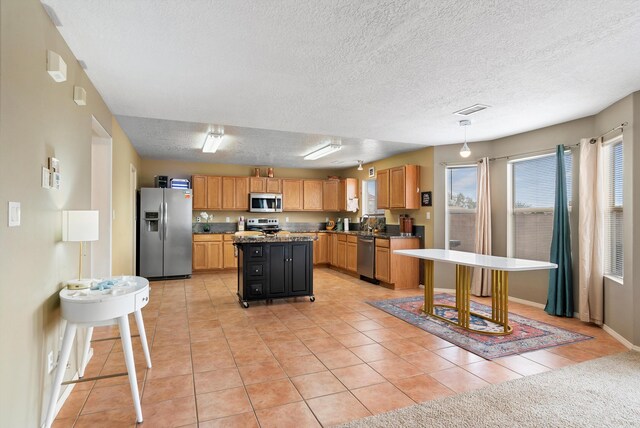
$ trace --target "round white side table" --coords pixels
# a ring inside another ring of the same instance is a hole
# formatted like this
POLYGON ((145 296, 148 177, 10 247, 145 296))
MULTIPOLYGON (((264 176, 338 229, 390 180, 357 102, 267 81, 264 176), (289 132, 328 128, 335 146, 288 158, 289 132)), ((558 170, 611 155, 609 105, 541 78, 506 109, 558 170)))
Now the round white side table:
POLYGON ((83 347, 83 355, 78 376, 83 377, 87 362, 92 334, 94 327, 107 325, 118 324, 132 396, 138 424, 143 422, 128 318, 129 314, 134 313, 146 361, 147 367, 151 369, 151 362, 141 310, 149 302, 149 283, 147 279, 140 277, 129 276, 109 278, 115 280, 120 280, 123 284, 104 291, 92 290, 88 292, 84 291, 63 289, 59 294, 61 302, 61 315, 67 322, 45 421, 45 428, 49 428, 53 421, 57 401, 73 342, 78 328, 87 328, 86 340, 83 347))

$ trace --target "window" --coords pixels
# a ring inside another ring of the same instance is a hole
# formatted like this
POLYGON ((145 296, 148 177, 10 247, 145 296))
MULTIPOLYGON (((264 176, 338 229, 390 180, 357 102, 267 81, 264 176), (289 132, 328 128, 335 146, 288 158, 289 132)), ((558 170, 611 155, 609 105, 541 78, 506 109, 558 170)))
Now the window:
POLYGON ((362 205, 361 203, 362 208, 361 215, 367 215, 384 214, 384 210, 377 208, 377 203, 376 180, 374 179, 372 180, 362 180, 362 205))
POLYGON ((477 201, 477 166, 465 166, 463 167, 446 167, 447 202, 446 233, 446 248, 453 250, 474 252, 475 248, 475 228, 477 201))
POLYGON ((605 274, 614 276, 623 277, 623 171, 623 143, 621 139, 617 139, 604 147, 605 157, 605 185, 606 197, 605 202, 606 206, 605 211, 604 225, 605 229, 605 274))
MULTIPOLYGON (((512 198, 511 238, 510 255, 517 258, 545 261, 549 261, 552 236, 555 198, 556 162, 555 153, 511 162, 512 198)), ((572 204, 572 156, 570 151, 565 151, 565 170, 569 210, 572 204)))

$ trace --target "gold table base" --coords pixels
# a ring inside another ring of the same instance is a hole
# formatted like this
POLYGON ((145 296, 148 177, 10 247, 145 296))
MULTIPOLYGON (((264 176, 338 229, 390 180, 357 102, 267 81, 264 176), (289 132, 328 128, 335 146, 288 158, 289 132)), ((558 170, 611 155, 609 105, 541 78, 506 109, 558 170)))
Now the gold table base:
POLYGON ((508 272, 499 270, 492 270, 492 314, 490 318, 470 310, 470 290, 472 266, 456 265, 456 305, 434 305, 434 298, 433 269, 434 260, 425 260, 426 281, 424 295, 424 304, 421 309, 426 314, 475 333, 487 335, 507 335, 512 333, 512 328, 508 322, 508 272), (493 332, 481 331, 471 327, 470 320, 471 314, 504 327, 503 331, 493 332), (456 309, 458 313, 458 323, 435 314, 434 306, 456 309))

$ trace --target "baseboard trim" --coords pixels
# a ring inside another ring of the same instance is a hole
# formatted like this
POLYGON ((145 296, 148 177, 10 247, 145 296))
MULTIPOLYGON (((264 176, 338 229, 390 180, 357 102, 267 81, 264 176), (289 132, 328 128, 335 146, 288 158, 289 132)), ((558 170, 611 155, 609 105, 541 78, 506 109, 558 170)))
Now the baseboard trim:
POLYGON ((640 346, 635 346, 629 341, 606 324, 602 325, 603 330, 613 337, 615 339, 626 347, 631 350, 640 351, 640 346))
MULTIPOLYGON (((62 393, 56 403, 56 408, 54 414, 54 420, 70 395, 76 385, 76 383, 66 385, 63 390, 62 393)), ((89 353, 87 360, 87 366, 93 355, 93 348, 90 348, 89 353)), ((77 370, 71 380, 75 381, 79 380, 79 374, 77 370)), ((44 421, 40 427, 44 428, 44 421)))

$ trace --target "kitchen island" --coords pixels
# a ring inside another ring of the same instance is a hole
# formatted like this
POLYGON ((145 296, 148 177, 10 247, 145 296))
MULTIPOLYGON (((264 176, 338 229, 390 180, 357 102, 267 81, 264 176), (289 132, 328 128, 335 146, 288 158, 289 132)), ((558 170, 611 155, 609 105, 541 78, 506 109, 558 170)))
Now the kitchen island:
POLYGON ((310 301, 314 302, 313 287, 313 242, 316 238, 309 236, 276 235, 268 236, 261 235, 257 236, 234 236, 233 241, 238 250, 238 286, 237 293, 240 304, 247 309, 250 301, 268 300, 280 298, 309 296, 310 301))

